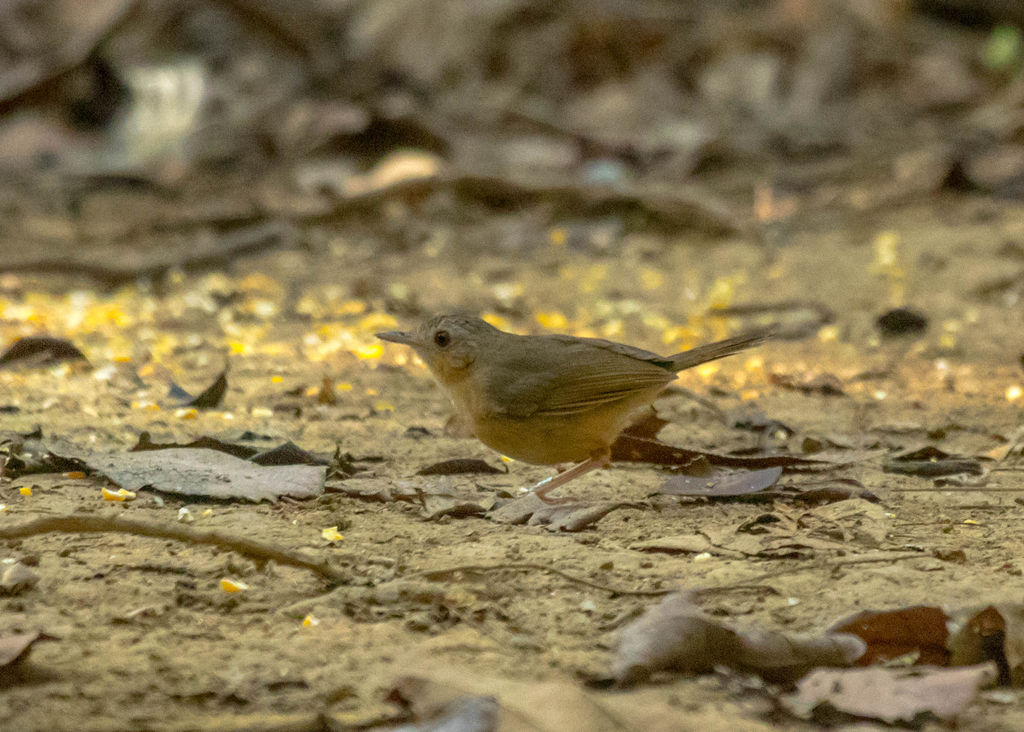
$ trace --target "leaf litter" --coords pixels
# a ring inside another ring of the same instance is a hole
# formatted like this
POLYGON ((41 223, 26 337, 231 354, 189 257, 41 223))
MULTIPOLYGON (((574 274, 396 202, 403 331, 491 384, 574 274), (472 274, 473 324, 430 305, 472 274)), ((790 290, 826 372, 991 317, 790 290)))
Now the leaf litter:
POLYGON ((86 356, 72 343, 66 339, 47 336, 29 336, 17 339, 0 357, 0 369, 21 368, 43 368, 67 361, 88 363, 86 356))
POLYGON ((316 497, 323 492, 326 470, 324 466, 308 465, 267 466, 240 459, 219 451, 206 448, 171 448, 161 450, 93 455, 84 458, 86 465, 119 486, 133 492, 150 489, 170 494, 201 497, 222 500, 275 501, 284 496, 301 499, 316 497))

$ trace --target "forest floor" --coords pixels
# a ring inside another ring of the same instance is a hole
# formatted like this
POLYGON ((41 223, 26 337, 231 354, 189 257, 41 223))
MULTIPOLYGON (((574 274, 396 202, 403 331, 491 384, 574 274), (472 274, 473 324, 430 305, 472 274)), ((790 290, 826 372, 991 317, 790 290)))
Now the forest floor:
MULTIPOLYGON (((734 672, 665 677, 634 690, 601 690, 583 681, 607 676, 618 629, 665 589, 698 590, 694 600, 708 615, 736 628, 816 632, 859 610, 934 605, 950 610, 1020 599, 1024 585, 1024 489, 1014 466, 1022 400, 1024 204, 943 192, 921 202, 855 214, 818 213, 764 240, 643 231, 605 237, 602 220, 551 225, 473 211, 461 222, 422 232, 421 243, 396 245, 388 227, 306 232, 305 245, 239 258, 224 272, 171 273, 158 287, 131 284, 101 291, 67 274, 5 276, 0 303, 1 341, 40 331, 72 340, 92 362, 0 371, 3 428, 99 453, 129 450, 147 430, 155 442, 186 442, 205 435, 267 448, 288 440, 315 454, 348 453, 359 473, 329 480, 327 492, 312 500, 217 502, 143 490, 131 502, 104 502, 101 475, 31 473, 0 479, 0 529, 53 515, 114 516, 249 539, 332 562, 351 578, 334 589, 319 573, 211 546, 123 533, 49 533, 7 541, 2 555, 27 563, 40 579, 35 587, 0 599, 0 636, 38 630, 55 638, 35 645, 16 682, 0 690, 0 727, 12 730, 319 730, 386 726, 410 718, 399 697, 420 704, 465 695, 497 695, 510 729, 663 730, 810 729, 815 725, 778 712, 775 688, 734 672), (792 302, 827 306, 835 320, 706 368, 685 372, 657 404, 664 442, 719 454, 747 450, 850 456, 813 475, 785 470, 781 485, 854 479, 873 495, 814 507, 785 494, 762 500, 686 498, 658 493, 668 468, 620 462, 568 485, 562 494, 625 504, 578 532, 432 512, 416 495, 451 494, 486 505, 516 496, 552 469, 511 462, 501 473, 419 477, 420 468, 451 458, 479 458, 503 470, 501 457, 472 438, 447 436, 448 405, 425 369, 401 345, 378 345, 374 331, 408 327, 434 312, 468 308, 520 332, 561 332, 602 336, 666 354, 777 319, 779 312, 738 314, 723 307, 792 302), (886 457, 926 445, 983 462, 986 479, 959 485, 883 471, 886 457), (220 407, 197 410, 166 405, 167 376, 195 393, 214 379, 227 362, 229 387, 220 407), (929 319, 925 333, 881 339, 875 319, 895 304, 908 304, 929 319), (694 552, 668 538, 705 536, 708 549, 694 552), (245 583, 241 592, 224 592, 223 578, 245 583)), ((1024 729, 1024 706, 986 691, 960 719, 960 730, 1024 729)))

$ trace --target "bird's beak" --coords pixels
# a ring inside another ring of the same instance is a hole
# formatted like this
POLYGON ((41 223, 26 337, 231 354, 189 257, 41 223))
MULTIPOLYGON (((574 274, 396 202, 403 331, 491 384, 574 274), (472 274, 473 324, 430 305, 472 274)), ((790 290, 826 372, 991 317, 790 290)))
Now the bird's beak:
POLYGON ((399 331, 388 331, 376 333, 376 337, 385 341, 414 346, 418 345, 418 342, 411 333, 399 331))

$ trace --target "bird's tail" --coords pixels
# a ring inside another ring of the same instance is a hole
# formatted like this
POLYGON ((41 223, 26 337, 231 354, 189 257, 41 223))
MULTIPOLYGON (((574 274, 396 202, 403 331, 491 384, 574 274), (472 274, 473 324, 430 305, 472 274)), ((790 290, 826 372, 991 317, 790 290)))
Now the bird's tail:
POLYGON ((747 349, 761 344, 773 336, 773 330, 763 330, 700 346, 693 349, 675 354, 667 358, 672 364, 672 368, 679 372, 707 362, 730 356, 747 349))

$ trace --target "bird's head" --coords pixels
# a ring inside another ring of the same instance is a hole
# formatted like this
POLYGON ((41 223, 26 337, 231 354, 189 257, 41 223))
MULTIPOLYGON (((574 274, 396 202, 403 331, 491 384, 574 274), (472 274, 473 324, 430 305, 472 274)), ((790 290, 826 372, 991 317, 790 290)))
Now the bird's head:
POLYGON ((480 354, 506 334, 477 317, 454 314, 434 316, 422 324, 413 332, 391 331, 376 333, 377 337, 386 341, 408 345, 413 348, 438 380, 444 384, 460 380, 468 373, 480 354))

